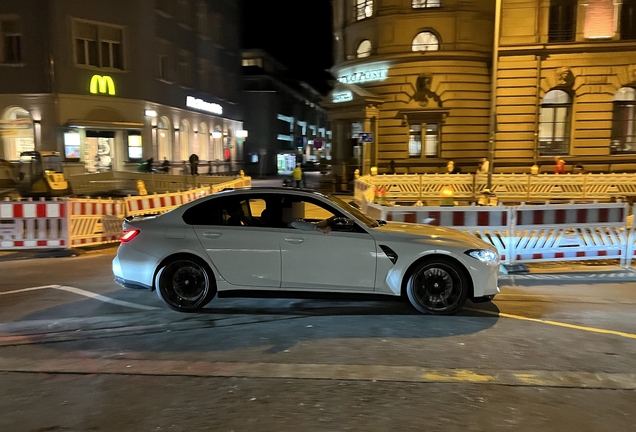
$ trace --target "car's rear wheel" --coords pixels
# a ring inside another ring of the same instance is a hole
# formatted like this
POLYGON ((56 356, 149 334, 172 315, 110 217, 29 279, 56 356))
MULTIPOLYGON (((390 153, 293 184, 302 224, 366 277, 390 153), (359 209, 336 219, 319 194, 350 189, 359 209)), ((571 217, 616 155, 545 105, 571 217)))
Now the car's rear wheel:
POLYGON ((419 263, 411 274, 407 283, 406 292, 410 302, 417 310, 423 313, 439 315, 449 315, 459 312, 464 306, 467 296, 468 283, 464 269, 457 264, 444 260, 433 260, 419 263))
POLYGON ((194 312, 200 310, 213 299, 216 294, 216 286, 212 273, 206 264, 193 257, 183 257, 174 259, 164 265, 157 273, 155 283, 157 295, 172 309, 181 312, 194 312))

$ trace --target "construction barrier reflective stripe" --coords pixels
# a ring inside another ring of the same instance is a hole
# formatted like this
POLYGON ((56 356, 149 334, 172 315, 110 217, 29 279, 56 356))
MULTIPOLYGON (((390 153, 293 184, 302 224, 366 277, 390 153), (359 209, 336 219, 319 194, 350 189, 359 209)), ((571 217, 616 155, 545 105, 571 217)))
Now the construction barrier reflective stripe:
POLYGON ((67 213, 67 203, 62 201, 42 201, 38 202, 0 202, 0 249, 32 249, 47 248, 68 247, 67 213))

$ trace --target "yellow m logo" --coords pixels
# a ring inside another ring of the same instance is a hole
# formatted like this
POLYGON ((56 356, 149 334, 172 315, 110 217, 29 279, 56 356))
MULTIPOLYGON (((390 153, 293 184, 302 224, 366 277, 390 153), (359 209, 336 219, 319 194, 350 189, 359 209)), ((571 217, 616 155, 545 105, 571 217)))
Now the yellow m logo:
POLYGON ((104 94, 115 95, 116 93, 114 82, 110 76, 105 76, 95 75, 91 78, 90 85, 90 93, 95 94, 99 93, 104 94))

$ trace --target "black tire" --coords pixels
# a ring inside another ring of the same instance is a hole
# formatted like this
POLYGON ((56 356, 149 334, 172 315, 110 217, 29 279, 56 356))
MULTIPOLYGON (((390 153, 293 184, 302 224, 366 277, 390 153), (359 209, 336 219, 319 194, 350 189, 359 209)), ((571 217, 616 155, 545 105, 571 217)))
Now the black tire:
POLYGON ((172 309, 181 312, 195 312, 200 310, 214 298, 217 292, 215 281, 213 274, 204 262, 194 257, 178 257, 166 263, 157 273, 155 280, 155 286, 158 297, 172 309))
POLYGON ((451 315, 460 312, 466 301, 469 284, 463 268, 456 264, 446 260, 431 260, 419 264, 413 270, 407 283, 406 292, 409 300, 415 309, 422 313, 437 315, 451 315))

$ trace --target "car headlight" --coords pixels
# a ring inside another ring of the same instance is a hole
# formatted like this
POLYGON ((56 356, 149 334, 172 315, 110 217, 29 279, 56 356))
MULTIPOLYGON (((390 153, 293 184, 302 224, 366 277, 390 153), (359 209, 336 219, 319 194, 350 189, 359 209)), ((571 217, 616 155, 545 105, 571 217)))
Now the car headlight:
POLYGON ((465 253, 470 256, 483 262, 489 263, 498 261, 499 257, 498 253, 491 250, 480 249, 478 250, 470 250, 465 253))

